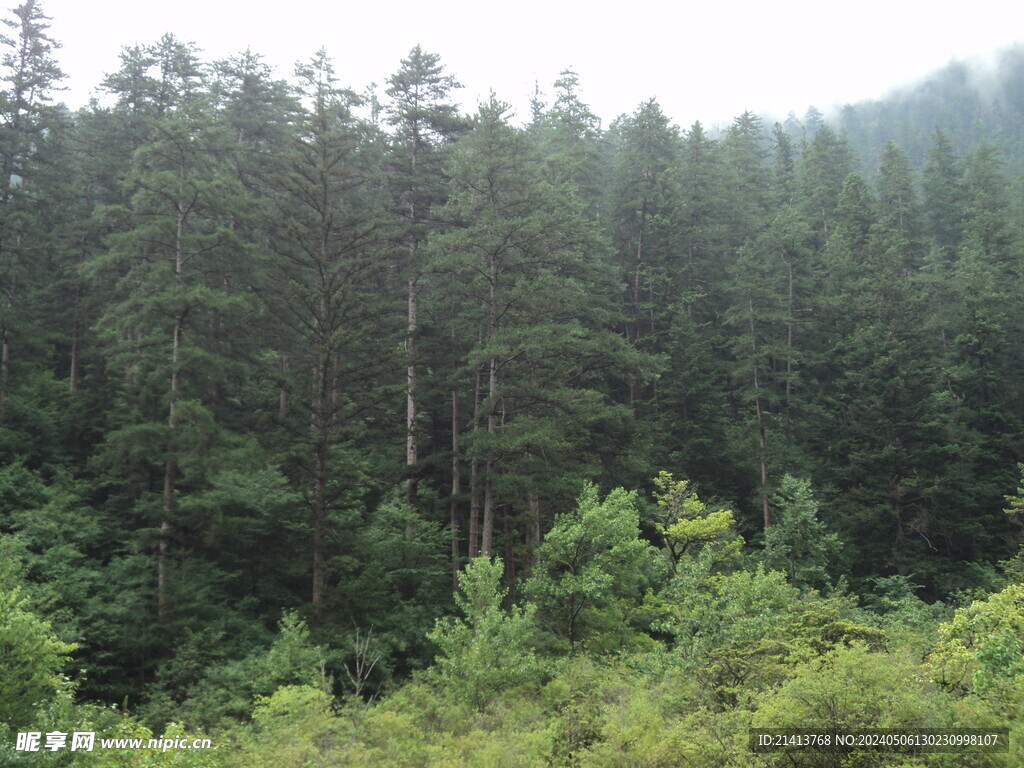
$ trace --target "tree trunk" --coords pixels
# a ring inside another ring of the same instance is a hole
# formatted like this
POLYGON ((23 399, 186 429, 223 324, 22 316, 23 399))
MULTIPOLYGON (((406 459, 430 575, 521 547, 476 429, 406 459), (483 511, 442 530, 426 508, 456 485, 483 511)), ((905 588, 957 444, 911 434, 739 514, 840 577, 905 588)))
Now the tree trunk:
MULTIPOLYGON (((641 223, 637 246, 632 289, 633 311, 633 347, 638 348, 642 333, 642 315, 639 305, 640 298, 643 254, 643 235, 645 210, 643 205, 641 215, 641 223)), ((635 413, 640 396, 641 382, 639 378, 633 378, 630 389, 630 401, 635 413)))
MULTIPOLYGON (((312 620, 315 624, 321 619, 326 582, 326 573, 324 552, 327 511, 327 496, 326 489, 329 477, 329 443, 334 410, 335 385, 328 328, 331 309, 326 285, 322 279, 318 279, 319 302, 319 315, 315 322, 315 345, 317 350, 312 379, 313 387, 311 403, 311 434, 314 452, 312 509, 313 513, 312 547, 312 583, 311 588, 312 620)), ((322 263, 326 263, 328 249, 326 241, 321 244, 322 263)))
POLYGON ((326 494, 327 468, 326 445, 317 445, 316 452, 314 478, 312 553, 312 591, 311 600, 314 622, 321 618, 326 582, 326 574, 324 558, 324 544, 326 524, 326 494))
MULTIPOLYGON (((470 561, 478 556, 479 519, 480 515, 479 470, 479 462, 475 455, 471 459, 470 482, 470 508, 468 554, 470 561)), ((476 378, 474 392, 474 410, 473 429, 474 433, 478 431, 480 419, 480 411, 482 400, 482 369, 478 367, 476 373, 476 378)))
POLYGON ((530 565, 532 569, 536 569, 540 565, 539 552, 541 527, 540 514, 540 501, 539 496, 536 492, 527 493, 527 503, 529 512, 528 544, 530 552, 530 565))
POLYGON ((184 312, 176 318, 173 334, 172 349, 172 371, 168 422, 170 433, 170 443, 165 464, 164 491, 164 515, 161 523, 158 550, 158 615, 163 619, 169 615, 169 600, 168 596, 167 563, 169 555, 169 536, 176 503, 177 455, 176 436, 178 424, 177 405, 180 389, 180 355, 184 322, 186 313, 184 312))
MULTIPOLYGON (((2 332, 2 339, 0 339, 0 427, 5 423, 6 407, 9 391, 9 374, 11 354, 10 329, 5 326, 2 332)), ((9 310, 13 307, 16 299, 17 283, 17 275, 13 274, 11 278, 11 285, 7 297, 7 306, 9 310)))
MULTIPOLYGON (((408 281, 408 322, 405 346, 408 363, 407 368, 407 404, 406 425, 407 435, 406 458, 408 476, 406 484, 406 502, 410 511, 416 510, 417 502, 417 482, 416 469, 418 461, 416 431, 417 410, 416 401, 417 373, 415 361, 415 335, 418 324, 417 314, 418 306, 417 286, 415 277, 410 277, 408 281)), ((415 259, 415 238, 410 246, 410 260, 415 259)))
POLYGON ((770 511, 768 491, 768 476, 766 432, 760 396, 756 395, 755 401, 758 425, 760 460, 761 490, 763 519, 765 531, 770 527, 770 511))
MULTIPOLYGON (((162 620, 169 615, 167 567, 169 556, 169 539, 176 502, 177 458, 177 429, 178 425, 177 404, 181 386, 181 352, 184 323, 189 310, 187 306, 182 308, 176 318, 172 339, 172 372, 170 390, 168 423, 169 427, 169 442, 165 466, 163 519, 161 523, 158 550, 158 615, 162 620)), ((175 249, 175 281, 178 286, 183 285, 185 256, 184 245, 184 235, 187 212, 179 203, 174 245, 175 249)))
POLYGON ((9 371, 10 361, 10 351, 9 330, 5 327, 2 332, 2 341, 0 341, 0 426, 4 426, 6 413, 6 405, 8 394, 9 371))
POLYGON ((452 479, 450 513, 451 543, 453 589, 458 589, 458 573, 460 568, 459 521, 458 500, 461 493, 461 467, 459 433, 459 415, 457 394, 454 389, 451 394, 452 412, 452 479))
MULTIPOLYGON (((484 484, 483 530, 481 540, 481 551, 484 556, 491 557, 492 551, 495 506, 494 491, 494 478, 496 462, 493 448, 489 446, 487 451, 484 484)), ((497 428, 496 402, 498 361, 496 356, 492 354, 489 359, 488 374, 487 432, 489 441, 493 441, 497 428)), ((488 343, 495 337, 497 327, 495 302, 497 289, 497 253, 491 252, 489 256, 490 277, 487 336, 488 343)))
POLYGON ((79 388, 80 368, 80 344, 81 324, 79 316, 79 307, 81 300, 82 284, 76 281, 74 300, 74 317, 72 323, 72 335, 69 376, 69 390, 71 394, 76 394, 79 388))
POLYGON ((753 378, 760 458, 761 494, 764 527, 766 531, 770 526, 770 510, 768 494, 768 476, 766 430, 761 398, 759 382, 756 346, 756 340, 752 300, 748 300, 751 335, 753 378))
MULTIPOLYGON (((487 455, 484 484, 483 529, 481 543, 481 550, 483 555, 488 557, 492 556, 492 549, 495 505, 494 490, 494 479, 496 462, 493 450, 489 449, 487 455)), ((497 388, 497 360, 496 356, 491 356, 489 363, 488 392, 489 404, 488 408, 487 431, 490 440, 497 433, 497 417, 495 403, 497 388)))
POLYGON ((787 351, 785 397, 787 433, 789 430, 791 419, 791 405, 793 358, 794 334, 794 268, 792 262, 788 262, 788 302, 787 325, 787 351))
POLYGON ((279 419, 284 419, 287 413, 288 403, 288 397, 287 390, 285 385, 287 372, 287 357, 285 351, 279 350, 279 373, 280 379, 278 405, 278 415, 279 419))
POLYGON ((417 172, 420 137, 418 122, 413 120, 410 158, 412 186, 409 197, 409 219, 412 229, 409 236, 408 261, 409 276, 407 283, 407 332, 405 342, 405 348, 407 360, 407 402, 406 429, 407 435, 406 458, 407 465, 406 502, 410 512, 414 511, 417 505, 417 488, 418 480, 416 470, 418 459, 417 450, 416 427, 417 408, 416 403, 417 372, 415 358, 415 336, 418 325, 418 290, 416 273, 417 267, 418 235, 416 230, 419 220, 415 179, 417 172))
POLYGON ((516 602, 516 569, 511 506, 507 504, 503 506, 503 536, 505 567, 505 580, 509 587, 509 602, 516 602))

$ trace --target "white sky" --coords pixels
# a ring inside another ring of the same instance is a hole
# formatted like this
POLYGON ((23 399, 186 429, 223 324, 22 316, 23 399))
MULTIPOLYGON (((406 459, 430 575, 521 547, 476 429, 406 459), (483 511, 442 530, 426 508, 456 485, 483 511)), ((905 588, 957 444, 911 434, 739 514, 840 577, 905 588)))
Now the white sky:
POLYGON ((123 45, 152 43, 166 32, 196 43, 210 61, 252 48, 284 77, 290 77, 295 61, 307 59, 322 45, 334 59, 340 82, 360 91, 372 81, 382 85, 415 43, 441 56, 449 71, 466 86, 461 97, 469 110, 492 88, 526 120, 535 80, 548 91, 561 70, 570 66, 580 74, 582 97, 606 124, 654 95, 671 118, 684 128, 698 119, 708 125, 723 124, 746 109, 782 117, 791 109, 801 116, 810 103, 825 111, 831 106, 878 96, 951 61, 990 53, 1024 37, 1024 5, 1008 0, 979 0, 956 4, 943 0, 864 0, 858 4, 819 0, 798 0, 786 4, 769 0, 704 1, 700 6, 632 0, 601 3, 572 0, 520 0, 506 3, 462 0, 363 0, 353 3, 295 0, 278 4, 229 0, 178 0, 146 3, 135 0, 41 0, 52 20, 51 34, 64 45, 59 60, 69 76, 62 99, 73 108, 84 105, 104 75, 119 68, 118 54, 123 45))

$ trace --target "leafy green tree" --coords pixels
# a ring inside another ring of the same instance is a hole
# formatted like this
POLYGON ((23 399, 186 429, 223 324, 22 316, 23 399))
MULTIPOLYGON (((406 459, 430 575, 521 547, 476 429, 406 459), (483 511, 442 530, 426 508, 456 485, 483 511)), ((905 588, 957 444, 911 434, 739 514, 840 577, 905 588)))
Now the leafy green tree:
POLYGON ((836 533, 828 533, 825 523, 818 519, 818 503, 814 498, 810 482, 785 475, 781 481, 775 495, 775 506, 777 511, 774 524, 765 531, 764 561, 767 567, 783 571, 794 586, 822 588, 828 584, 829 566, 834 565, 841 543, 836 533))
POLYGON ((1019 650, 1024 634, 1024 614, 1021 607, 1024 596, 1024 584, 1011 584, 1002 590, 983 599, 979 599, 958 610, 953 618, 939 628, 939 641, 929 656, 929 662, 939 682, 954 691, 974 690, 983 693, 1014 683, 1018 686, 1024 682, 1024 664, 1021 660, 1019 650))
POLYGON ((456 602, 465 618, 440 618, 428 638, 442 651, 436 662, 437 674, 456 697, 464 698, 478 709, 482 709, 495 697, 508 689, 536 683, 539 669, 533 650, 533 639, 535 606, 503 608, 502 603, 508 591, 500 586, 504 570, 501 560, 480 557, 471 561, 460 575, 456 602))
MULTIPOLYGON (((839 647, 798 667, 793 676, 777 690, 765 692, 754 715, 752 725, 757 728, 813 728, 828 732, 874 728, 949 728, 954 720, 951 702, 932 685, 922 679, 916 666, 905 657, 872 651, 862 643, 854 643, 847 647, 839 647)), ((786 763, 774 759, 768 764, 832 767, 848 765, 881 766, 891 765, 891 755, 855 750, 849 752, 820 753, 785 757, 786 763)))
POLYGON ((723 575, 706 574, 704 579, 693 579, 694 571, 669 586, 659 597, 665 601, 664 613, 656 628, 671 636, 674 653, 686 671, 697 677, 706 696, 716 708, 731 707, 750 700, 757 692, 778 682, 785 674, 784 663, 793 646, 791 622, 798 603, 795 589, 787 583, 781 573, 768 571, 759 566, 756 570, 742 570, 723 575))
POLYGON ((741 539, 735 535, 735 522, 733 512, 727 509, 709 510, 706 504, 699 499, 686 480, 676 481, 670 473, 663 471, 654 479, 657 510, 655 529, 663 540, 671 572, 676 573, 682 559, 695 556, 702 551, 710 553, 714 562, 723 563, 735 558, 739 554, 741 539))
POLYGON ((568 642, 570 649, 604 627, 616 631, 615 623, 623 621, 630 603, 638 603, 643 589, 656 574, 654 548, 639 537, 639 517, 636 494, 616 488, 602 501, 596 486, 588 484, 584 489, 573 512, 558 516, 540 547, 540 565, 524 586, 525 593, 537 603, 543 625, 568 642))
POLYGON ((41 708, 70 685, 61 672, 76 646, 61 641, 54 635, 49 623, 31 611, 20 587, 3 582, 0 586, 0 703, 0 721, 13 729, 35 725, 41 708))

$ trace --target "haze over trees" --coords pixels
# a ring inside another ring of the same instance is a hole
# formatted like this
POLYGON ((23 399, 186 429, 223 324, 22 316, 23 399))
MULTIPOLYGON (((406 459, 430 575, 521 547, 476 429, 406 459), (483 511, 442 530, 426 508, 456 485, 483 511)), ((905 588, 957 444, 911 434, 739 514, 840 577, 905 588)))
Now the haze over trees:
POLYGON ((252 51, 215 63, 173 36, 122 51, 120 68, 99 84, 109 99, 72 113, 57 101, 60 73, 44 9, 30 0, 12 11, 2 45, 0 241, 0 765, 63 765, 784 765, 788 755, 749 753, 749 727, 1011 728, 1013 752, 981 755, 857 755, 797 765, 1018 765, 1024 724, 1021 528, 1024 397, 1024 201, 1019 140, 1024 116, 1007 107, 1024 84, 1019 52, 1004 55, 998 93, 972 89, 956 67, 938 75, 932 93, 855 106, 832 124, 815 111, 773 126, 746 112, 716 137, 698 123, 680 129, 652 98, 604 126, 580 98, 578 74, 565 70, 522 125, 497 95, 466 116, 455 107, 458 83, 439 55, 414 47, 379 92, 353 90, 321 50, 283 81, 252 51), (104 737, 207 733, 220 749, 198 753, 16 751, 15 733, 89 731, 104 737), (982 117, 967 131, 955 105, 974 100, 982 117))

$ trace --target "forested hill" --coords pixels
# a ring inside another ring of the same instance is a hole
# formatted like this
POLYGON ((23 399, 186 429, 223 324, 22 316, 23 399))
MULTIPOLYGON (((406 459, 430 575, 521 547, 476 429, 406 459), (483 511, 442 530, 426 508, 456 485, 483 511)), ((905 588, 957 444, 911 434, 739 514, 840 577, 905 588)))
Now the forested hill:
MULTIPOLYGON (((845 133, 824 123, 794 134, 746 112, 715 139, 698 123, 680 129, 653 99, 602 128, 566 70, 520 128, 496 96, 468 116, 455 106, 458 83, 437 54, 414 48, 379 90, 348 85, 323 50, 282 80, 252 51, 213 63, 173 36, 122 50, 120 67, 98 84, 108 99, 73 113, 55 102, 61 75, 40 3, 30 0, 13 11, 0 69, 0 765, 185 765, 681 765, 778 765, 748 752, 747 726, 980 727, 1024 723, 1021 526, 1024 445, 1024 203, 1011 146, 984 140, 1020 134, 1021 67, 1005 66, 1000 134, 968 133, 961 111, 906 138, 921 164, 896 140, 862 163, 845 133), (16 732, 147 733, 208 732, 222 750, 165 756, 16 750, 16 732)), ((886 105, 912 114, 921 98, 886 105)))
MULTIPOLYGON (((1024 171, 1024 140, 1021 129, 1024 124, 1024 92, 1021 87, 1024 76, 1024 45, 1018 44, 1000 51, 987 64, 976 60, 965 62, 955 61, 915 83, 901 88, 882 98, 847 105, 836 115, 829 115, 829 124, 844 132, 865 167, 874 169, 879 155, 888 140, 894 141, 903 149, 914 167, 924 167, 935 129, 941 129, 951 141, 955 153, 966 154, 983 142, 998 146, 1012 173, 1024 171)), ((787 125, 797 129, 796 122, 790 121, 787 125)))

